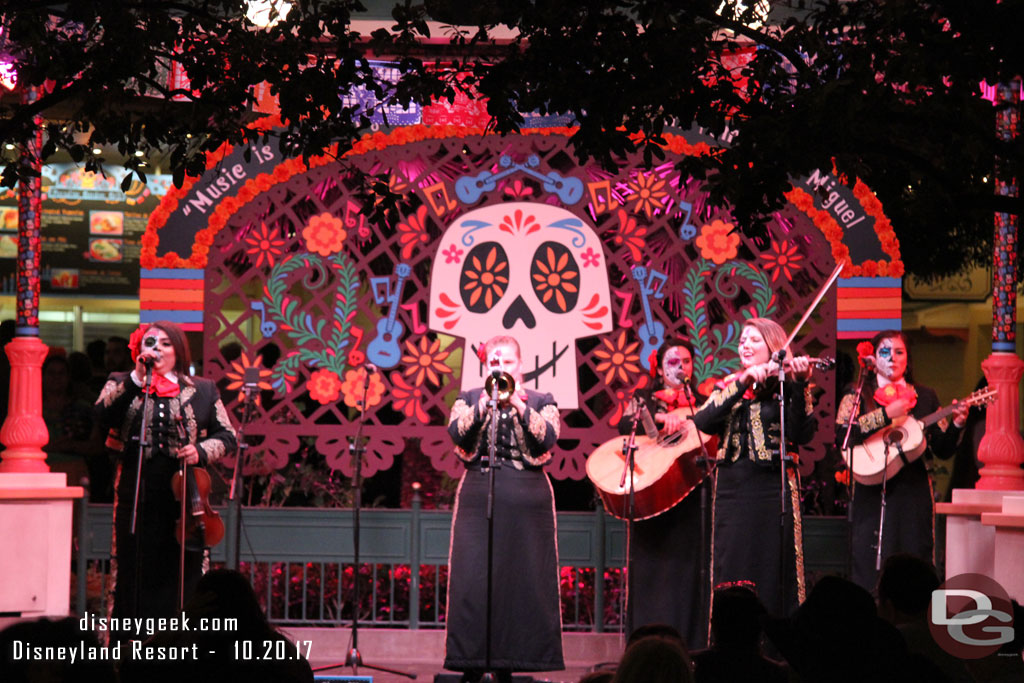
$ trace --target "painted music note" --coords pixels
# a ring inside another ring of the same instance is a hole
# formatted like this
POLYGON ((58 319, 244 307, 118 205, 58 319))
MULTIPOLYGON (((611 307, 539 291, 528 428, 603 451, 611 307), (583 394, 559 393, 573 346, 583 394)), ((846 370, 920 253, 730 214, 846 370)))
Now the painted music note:
POLYGON ((272 321, 266 319, 266 311, 264 302, 260 301, 254 301, 250 303, 250 310, 259 311, 260 315, 260 332, 265 338, 273 336, 278 328, 277 324, 272 321))
POLYGON ((664 341, 665 328, 663 323, 654 319, 650 304, 650 298, 660 299, 664 296, 662 289, 667 280, 667 275, 653 269, 649 270, 642 266, 635 266, 632 270, 632 275, 639 288, 645 319, 644 324, 639 327, 637 333, 643 345, 641 352, 641 361, 644 367, 649 370, 650 366, 649 360, 651 353, 656 351, 664 341))
POLYGON ((609 180, 589 182, 588 185, 594 215, 597 216, 614 209, 619 205, 612 193, 611 185, 609 180), (603 189, 605 199, 601 199, 597 193, 603 189))
POLYGON ((633 292, 626 292, 618 290, 612 290, 612 293, 617 297, 623 300, 619 317, 617 323, 619 327, 627 328, 633 326, 633 322, 628 316, 632 299, 634 295, 633 292))
POLYGON ((422 190, 428 202, 436 215, 440 217, 457 206, 457 201, 449 196, 446 184, 443 182, 438 182, 422 190), (440 203, 438 200, 437 194, 440 194, 440 203))
POLYGON ((401 305, 402 309, 410 312, 412 316, 412 332, 415 334, 422 334, 427 331, 427 326, 421 321, 419 304, 411 302, 401 305))
POLYGON ((362 365, 365 360, 365 354, 359 348, 362 342, 364 335, 364 331, 362 328, 352 325, 350 334, 354 339, 354 343, 347 355, 347 365, 354 367, 362 365))
POLYGON ((368 360, 381 368, 391 368, 396 366, 401 358, 399 340, 404 331, 404 326, 397 318, 397 313, 401 299, 401 295, 404 284, 411 272, 410 266, 404 263, 397 263, 394 272, 397 279, 393 293, 391 289, 391 277, 370 277, 376 303, 380 304, 389 303, 389 311, 387 317, 379 320, 376 325, 377 333, 375 337, 368 345, 366 354, 368 360), (383 286, 384 292, 380 291, 383 286))

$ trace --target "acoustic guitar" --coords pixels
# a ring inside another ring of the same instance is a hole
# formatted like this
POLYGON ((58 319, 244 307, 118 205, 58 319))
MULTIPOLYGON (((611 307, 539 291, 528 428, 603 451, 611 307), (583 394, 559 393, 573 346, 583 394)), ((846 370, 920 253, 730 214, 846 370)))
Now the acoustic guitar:
MULTIPOLYGON (((706 447, 709 457, 713 459, 717 446, 717 438, 699 432, 692 420, 687 420, 685 430, 654 440, 642 435, 637 435, 635 441, 637 447, 633 477, 634 495, 632 520, 649 519, 665 512, 673 507, 698 486, 709 473, 707 468, 698 465, 697 458, 701 453, 701 439, 706 447)), ((586 459, 586 472, 597 490, 609 514, 620 519, 629 519, 629 503, 630 481, 622 476, 627 464, 623 449, 625 438, 617 437, 602 444, 586 459)))
MULTIPOLYGON (((930 414, 919 420, 909 415, 894 419, 892 424, 872 434, 862 444, 852 447, 852 462, 849 450, 843 453, 844 458, 856 482, 873 485, 879 484, 885 479, 890 479, 906 465, 918 459, 927 447, 924 431, 927 427, 952 414, 954 406, 949 405, 930 414)), ((994 400, 998 393, 997 388, 984 388, 973 393, 961 401, 960 405, 974 406, 986 404, 994 400)))

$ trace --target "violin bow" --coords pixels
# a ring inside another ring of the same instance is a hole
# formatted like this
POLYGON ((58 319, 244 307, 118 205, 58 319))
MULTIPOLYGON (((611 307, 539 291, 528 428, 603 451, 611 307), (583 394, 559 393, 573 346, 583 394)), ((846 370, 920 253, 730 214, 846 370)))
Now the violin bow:
POLYGON ((826 293, 839 276, 843 268, 843 264, 839 263, 819 291, 814 299, 788 337, 783 349, 788 348, 810 316, 820 303, 826 293))

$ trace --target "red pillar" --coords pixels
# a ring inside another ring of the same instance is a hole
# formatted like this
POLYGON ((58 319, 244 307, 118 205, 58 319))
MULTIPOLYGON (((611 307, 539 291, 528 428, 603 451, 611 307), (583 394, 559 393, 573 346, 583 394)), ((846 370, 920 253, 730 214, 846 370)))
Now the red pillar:
MULTIPOLYGON (((49 472, 42 446, 48 442, 48 433, 41 411, 41 367, 48 348, 39 340, 39 300, 41 185, 42 124, 37 118, 35 133, 21 151, 21 163, 32 172, 31 177, 19 183, 19 237, 16 275, 17 283, 16 337, 4 349, 11 362, 10 392, 8 415, 0 431, 0 440, 7 448, 0 455, 0 472, 49 472)), ((29 102, 37 97, 33 88, 25 96, 29 102)))
MULTIPOLYGON (((1020 398, 1019 387, 1024 371, 1024 362, 1017 356, 1015 346, 1018 215, 998 212, 995 218, 993 283, 993 325, 992 354, 981 364, 989 385, 998 388, 999 394, 995 402, 987 409, 986 430, 978 449, 978 458, 983 465, 976 488, 990 490, 1024 490, 1024 441, 1021 437, 1019 415, 1020 398)), ((1015 80, 997 86, 993 102, 997 108, 997 133, 1000 139, 1008 143, 1016 139, 1019 122, 1021 80, 1015 80)), ((1009 197, 1019 197, 1018 181, 1010 164, 997 158, 995 177, 996 194, 1009 197)))

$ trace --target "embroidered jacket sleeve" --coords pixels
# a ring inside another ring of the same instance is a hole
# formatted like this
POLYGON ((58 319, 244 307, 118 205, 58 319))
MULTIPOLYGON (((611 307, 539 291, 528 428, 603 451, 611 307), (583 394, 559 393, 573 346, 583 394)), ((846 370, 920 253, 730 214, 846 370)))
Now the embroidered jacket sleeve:
POLYGON ((526 408, 519 420, 523 428, 524 444, 525 448, 522 454, 525 461, 532 465, 542 465, 551 459, 551 451, 554 447, 560 433, 560 413, 551 393, 535 394, 529 391, 526 408))
POLYGON ((486 411, 480 410, 477 404, 482 389, 476 389, 468 391, 461 392, 451 408, 448 431, 454 443, 457 456, 466 463, 478 459, 477 446, 484 423, 489 420, 486 411))
POLYGON ((223 403, 217 393, 216 386, 207 380, 195 379, 197 391, 196 398, 195 418, 198 431, 196 447, 199 454, 201 466, 212 463, 222 458, 225 454, 234 450, 237 444, 237 436, 223 403))
POLYGON ((785 387, 787 402, 787 438, 793 443, 801 445, 809 443, 817 432, 818 423, 814 413, 814 404, 809 383, 804 381, 786 381, 785 387))
POLYGON ((112 373, 105 384, 94 406, 94 416, 97 422, 104 430, 112 428, 120 429, 124 418, 128 412, 133 400, 141 396, 141 390, 131 378, 130 373, 112 373))
POLYGON ((850 444, 857 445, 863 442, 867 437, 892 423, 882 406, 865 411, 864 400, 863 398, 857 416, 853 414, 856 401, 856 393, 847 393, 842 398, 836 415, 836 442, 841 446, 845 438, 849 423, 853 418, 853 425, 851 429, 850 444))
POLYGON ((735 381, 727 383, 723 388, 716 388, 698 412, 694 416, 693 421, 701 432, 708 434, 721 434, 729 421, 732 409, 741 398, 747 387, 739 382, 735 381))

